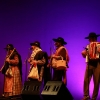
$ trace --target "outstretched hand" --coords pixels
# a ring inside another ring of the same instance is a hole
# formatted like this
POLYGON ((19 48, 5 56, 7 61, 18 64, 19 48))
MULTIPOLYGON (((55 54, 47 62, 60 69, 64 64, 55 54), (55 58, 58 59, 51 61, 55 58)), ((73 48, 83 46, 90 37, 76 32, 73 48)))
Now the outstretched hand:
POLYGON ((5 61, 9 63, 10 61, 10 59, 8 57, 5 61))
POLYGON ((65 78, 64 77, 63 82, 66 86, 67 82, 67 79, 65 78))
POLYGON ((0 68, 0 73, 2 71, 0 68))
POLYGON ((84 49, 81 53, 84 58, 85 58, 88 52, 85 50, 84 49))

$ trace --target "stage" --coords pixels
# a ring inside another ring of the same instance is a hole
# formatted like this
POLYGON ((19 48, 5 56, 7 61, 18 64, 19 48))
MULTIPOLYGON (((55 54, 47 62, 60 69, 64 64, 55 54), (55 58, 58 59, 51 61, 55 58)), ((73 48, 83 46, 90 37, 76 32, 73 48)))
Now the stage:
POLYGON ((23 100, 21 95, 16 96, 6 97, 0 96, 0 100, 23 100))
MULTIPOLYGON (((27 95, 23 97, 24 96, 18 95, 20 96, 7 97, 2 97, 1 95, 0 100, 54 100, 52 99, 57 100, 62 100, 62 99, 57 98, 53 97, 49 97, 48 95, 48 99, 46 98, 44 98, 40 96, 35 96, 27 95)), ((63 100, 71 100, 72 99, 66 98, 64 99, 62 96, 63 100)), ((79 100, 81 99, 77 99, 75 100, 79 100)), ((74 100, 74 99, 73 98, 73 100, 74 100)))

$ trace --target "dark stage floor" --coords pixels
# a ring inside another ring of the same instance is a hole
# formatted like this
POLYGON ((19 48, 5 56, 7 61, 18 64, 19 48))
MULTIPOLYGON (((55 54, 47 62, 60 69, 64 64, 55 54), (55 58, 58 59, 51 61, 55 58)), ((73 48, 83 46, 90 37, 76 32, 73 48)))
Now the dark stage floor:
MULTIPOLYGON (((72 100, 72 99, 66 98, 65 99, 62 97, 62 99, 56 98, 55 97, 47 97, 47 98, 44 98, 39 96, 30 96, 29 94, 28 96, 23 96, 23 97, 22 96, 13 96, 13 97, 0 97, 0 100, 62 100, 63 99, 63 100, 72 100)), ((74 99, 73 99, 74 100, 74 99)))
MULTIPOLYGON (((60 99, 52 99, 54 98, 50 99, 51 98, 46 99, 40 98, 42 99, 38 98, 38 99, 33 97, 33 98, 30 99, 30 97, 26 98, 23 99, 20 95, 19 97, 10 97, 8 98, 0 97, 0 100, 58 100, 60 99)), ((75 98, 72 100, 82 100, 82 98, 75 98)), ((59 100, 69 100, 68 98, 63 98, 62 96, 62 99, 59 100)), ((96 99, 99 100, 100 100, 100 99, 96 99)), ((90 100, 91 100, 91 99, 90 98, 90 100)))
POLYGON ((0 100, 23 100, 21 96, 8 97, 2 97, 1 95, 0 100))

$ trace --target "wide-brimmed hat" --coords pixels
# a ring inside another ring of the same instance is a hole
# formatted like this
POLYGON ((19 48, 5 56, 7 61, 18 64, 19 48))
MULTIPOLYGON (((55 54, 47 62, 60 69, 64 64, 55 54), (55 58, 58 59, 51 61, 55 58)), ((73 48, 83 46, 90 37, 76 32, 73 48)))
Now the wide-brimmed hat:
POLYGON ((3 49, 9 50, 13 50, 14 48, 13 44, 7 44, 5 48, 3 49))
POLYGON ((100 34, 96 34, 95 32, 90 32, 88 36, 84 38, 87 39, 92 38, 96 37, 96 38, 100 36, 100 34))
POLYGON ((58 37, 56 40, 54 37, 53 41, 63 43, 61 44, 66 45, 67 43, 67 41, 66 43, 62 37, 58 37))
POLYGON ((36 46, 40 48, 42 48, 40 46, 40 42, 38 41, 36 41, 29 44, 32 46, 36 46))

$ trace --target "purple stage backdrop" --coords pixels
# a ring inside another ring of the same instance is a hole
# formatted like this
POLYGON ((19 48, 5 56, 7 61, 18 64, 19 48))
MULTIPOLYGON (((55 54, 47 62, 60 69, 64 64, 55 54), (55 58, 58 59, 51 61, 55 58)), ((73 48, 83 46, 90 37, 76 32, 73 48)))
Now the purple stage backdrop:
MULTIPOLYGON (((86 35, 87 37, 89 32, 93 32, 100 33, 100 1, 98 0, 0 0, 0 54, 1 52, 0 59, 0 66, 2 67, 6 53, 7 52, 3 49, 8 43, 12 43, 20 54, 21 54, 23 63, 23 84, 26 79, 29 66, 25 61, 27 58, 30 52, 29 50, 30 46, 30 42, 35 42, 33 41, 37 40, 41 42, 41 46, 44 51, 47 51, 48 54, 50 54, 50 48, 54 49, 52 38, 56 38, 60 36, 63 37, 68 44, 66 46, 68 50, 70 58, 69 67, 67 71, 67 80, 68 82, 67 87, 73 96, 75 100, 80 100, 83 96, 83 84, 85 68, 86 68, 85 59, 81 56, 81 52, 86 45, 88 44, 88 40, 83 39, 86 35)), ((3 90, 3 76, 0 72, 0 95, 2 94, 3 90)), ((90 88, 90 95, 92 95, 93 85, 93 81, 91 81, 90 88)), ((100 92, 99 91, 98 98, 100 99, 99 94, 100 96, 100 92)), ((97 39, 100 41, 100 38, 97 39)))

